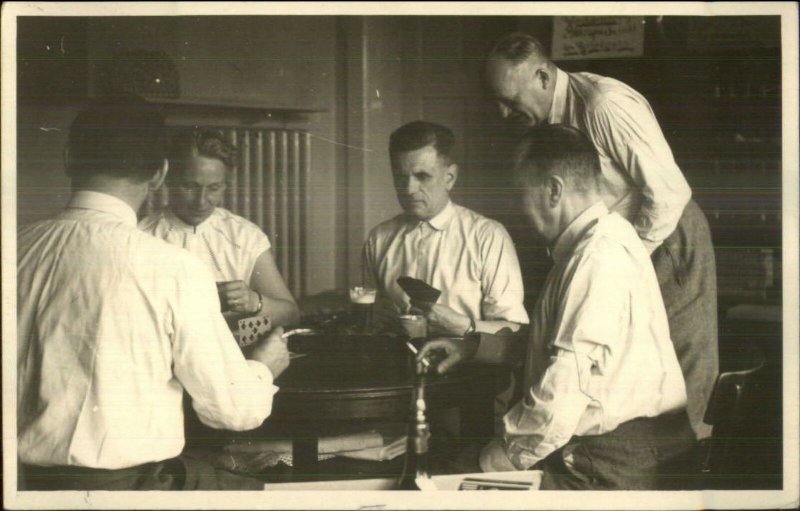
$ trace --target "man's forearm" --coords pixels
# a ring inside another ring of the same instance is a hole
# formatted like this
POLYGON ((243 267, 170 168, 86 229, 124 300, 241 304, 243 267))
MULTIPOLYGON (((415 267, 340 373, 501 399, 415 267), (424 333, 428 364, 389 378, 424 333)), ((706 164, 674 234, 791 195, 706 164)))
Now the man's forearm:
POLYGON ((472 360, 476 362, 503 365, 517 365, 522 361, 526 351, 526 347, 522 335, 509 333, 505 334, 492 334, 483 332, 479 332, 471 337, 478 342, 477 350, 472 360))
POLYGON ((521 326, 520 324, 504 320, 479 320, 475 322, 476 332, 495 334, 507 328, 512 333, 520 331, 521 326))
POLYGON ((295 324, 299 321, 299 310, 296 304, 291 301, 263 296, 262 299, 263 303, 262 307, 262 311, 269 316, 273 327, 295 324))

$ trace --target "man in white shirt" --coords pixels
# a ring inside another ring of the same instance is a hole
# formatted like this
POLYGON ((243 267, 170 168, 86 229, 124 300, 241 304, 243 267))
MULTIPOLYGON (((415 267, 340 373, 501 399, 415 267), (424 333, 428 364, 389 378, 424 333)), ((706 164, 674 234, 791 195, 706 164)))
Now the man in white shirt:
MULTIPOLYGON (((554 263, 532 317, 526 356, 521 357, 524 361, 523 396, 504 417, 504 438, 490 442, 480 454, 480 467, 485 471, 543 469, 542 489, 663 489, 665 464, 674 462, 689 451, 695 439, 685 412, 686 388, 669 332, 667 317, 652 262, 631 224, 605 207, 599 188, 600 164, 591 142, 579 131, 563 124, 530 129, 519 145, 516 169, 525 215, 550 248, 554 263)), ((440 367, 441 372, 466 357, 492 362, 492 340, 434 340, 422 349, 422 358, 432 350, 443 349, 449 354, 440 367)))
POLYGON ((395 313, 406 313, 412 308, 408 297, 396 282, 399 276, 408 276, 417 278, 442 291, 439 301, 426 313, 430 331, 448 335, 462 335, 473 331, 494 332, 507 327, 514 331, 529 320, 523 305, 523 289, 518 259, 512 241, 502 225, 452 202, 448 194, 457 181, 458 167, 452 157, 454 138, 451 130, 438 124, 416 120, 399 128, 390 137, 389 149, 397 197, 405 212, 379 225, 370 232, 363 251, 364 282, 378 289, 378 299, 388 303, 395 313))
POLYGON ((526 126, 563 123, 575 127, 587 135, 599 153, 602 173, 602 198, 607 207, 630 221, 652 257, 668 315, 671 334, 687 385, 689 418, 698 438, 708 436, 711 428, 702 421, 718 370, 716 268, 709 227, 705 215, 691 199, 691 189, 677 165, 650 106, 643 96, 622 82, 590 73, 567 73, 555 66, 538 40, 525 34, 511 34, 497 43, 487 59, 486 79, 504 117, 526 126))
POLYGON ((170 171, 166 180, 169 187, 169 209, 151 215, 140 222, 140 228, 169 243, 187 249, 205 262, 216 280, 225 317, 231 320, 249 316, 267 315, 273 325, 285 325, 295 323, 299 318, 298 308, 275 263, 270 241, 261 228, 248 220, 221 207, 227 185, 227 177, 233 169, 236 149, 217 130, 191 130, 174 135, 169 148, 170 171))
POLYGON ((223 319, 214 281, 208 269, 194 256, 136 229, 136 213, 150 190, 159 187, 167 172, 163 141, 163 118, 140 100, 121 96, 82 109, 70 128, 66 161, 74 192, 67 209, 55 217, 23 228, 18 235, 18 330, 17 400, 18 453, 21 464, 20 489, 124 490, 145 489, 259 489, 261 482, 228 474, 183 455, 184 441, 182 398, 186 389, 199 418, 211 427, 238 430, 256 429, 270 414, 274 391, 273 381, 288 365, 288 353, 279 329, 258 344, 246 361, 223 319))

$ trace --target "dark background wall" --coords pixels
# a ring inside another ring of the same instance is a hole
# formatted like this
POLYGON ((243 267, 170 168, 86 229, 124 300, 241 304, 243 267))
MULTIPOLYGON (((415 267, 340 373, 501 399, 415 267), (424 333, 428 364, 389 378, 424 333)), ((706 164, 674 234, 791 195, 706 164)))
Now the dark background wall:
MULTIPOLYGON (((462 171, 455 195, 459 202, 500 219, 518 233, 518 244, 533 244, 507 196, 509 178, 507 156, 520 131, 503 123, 481 86, 482 59, 494 40, 511 31, 528 31, 549 46, 552 36, 552 17, 388 16, 247 16, 185 17, 19 18, 19 58, 18 209, 20 225, 52 213, 64 205, 69 192, 61 167, 65 131, 79 104, 98 92, 98 69, 116 53, 132 50, 160 51, 174 59, 180 76, 181 99, 222 104, 243 103, 277 107, 322 110, 282 122, 315 135, 309 211, 308 293, 343 288, 359 280, 360 245, 369 227, 399 211, 391 186, 386 145, 390 132, 404 122, 422 118, 447 124, 456 132, 462 171)), ((712 224, 718 256, 721 295, 737 300, 776 300, 780 279, 780 23, 774 17, 645 17, 644 57, 558 62, 566 71, 589 71, 618 78, 642 92, 651 103, 679 163, 712 224)))

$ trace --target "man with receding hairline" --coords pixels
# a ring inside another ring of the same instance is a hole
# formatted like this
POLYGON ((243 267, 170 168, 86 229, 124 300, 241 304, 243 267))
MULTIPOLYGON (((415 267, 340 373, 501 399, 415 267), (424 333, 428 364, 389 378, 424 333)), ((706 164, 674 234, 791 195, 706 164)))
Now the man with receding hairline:
POLYGON ((648 102, 641 94, 620 81, 590 73, 568 73, 555 66, 541 42, 526 34, 515 33, 496 43, 486 62, 486 81, 503 117, 525 126, 563 123, 575 127, 587 135, 599 153, 602 173, 601 195, 606 206, 630 221, 652 257, 667 310, 672 337, 687 383, 690 420, 699 439, 708 435, 711 428, 702 421, 718 369, 716 271, 709 227, 705 216, 691 198, 691 190, 674 158, 648 102))
POLYGON ((552 125, 531 129, 519 144, 516 171, 523 210, 534 230, 550 248, 554 263, 532 315, 526 353, 515 352, 518 344, 509 339, 483 336, 461 340, 434 340, 423 346, 420 357, 435 349, 446 352, 440 371, 466 359, 487 362, 524 362, 522 397, 505 416, 503 435, 483 448, 479 460, 481 469, 488 472, 539 469, 544 472, 541 489, 650 490, 678 486, 674 468, 695 442, 686 412, 686 388, 670 336, 665 309, 650 257, 630 223, 606 208, 600 193, 600 165, 593 145, 580 131, 565 125, 552 125), (491 358, 504 350, 496 348, 504 343, 506 359, 491 358))

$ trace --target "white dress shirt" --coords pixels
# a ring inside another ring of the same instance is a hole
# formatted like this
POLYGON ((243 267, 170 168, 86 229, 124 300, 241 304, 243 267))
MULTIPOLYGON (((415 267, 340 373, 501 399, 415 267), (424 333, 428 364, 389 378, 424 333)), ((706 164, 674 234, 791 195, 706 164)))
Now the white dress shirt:
POLYGON ((396 282, 399 276, 408 276, 417 278, 442 291, 439 302, 474 320, 502 320, 523 324, 528 324, 528 316, 523 305, 523 287, 519 264, 513 242, 504 227, 499 223, 449 201, 447 206, 436 216, 427 221, 420 221, 402 214, 377 226, 370 232, 363 251, 364 284, 378 288, 379 296, 388 297, 399 311, 405 312, 410 308, 409 298, 396 282))
POLYGON ((18 453, 22 462, 39 465, 72 465, 112 470, 175 457, 184 447, 182 396, 186 388, 200 419, 211 427, 244 430, 259 426, 269 414, 275 389, 269 369, 260 362, 245 360, 219 311, 220 307, 212 275, 196 257, 138 230, 134 211, 125 202, 106 194, 84 191, 76 193, 65 211, 53 219, 38 222, 20 231, 18 242, 18 453))
POLYGON ((558 68, 556 76, 555 90, 549 122, 568 124, 587 134, 599 153, 606 189, 605 203, 608 207, 631 221, 648 249, 651 253, 674 231, 691 196, 691 190, 677 164, 648 102, 642 95, 618 80, 589 73, 567 73, 558 68))
MULTIPOLYGON (((638 417, 652 417, 686 408, 686 394, 683 376, 670 337, 666 313, 650 257, 630 223, 614 212, 610 214, 603 202, 599 202, 578 216, 559 237, 553 249, 554 266, 548 277, 531 322, 529 343, 524 375, 524 396, 504 417, 506 454, 515 468, 526 469, 567 443, 573 435, 596 435, 614 430, 619 424, 638 417)), ((505 470, 509 467, 484 467, 505 470)))
POLYGON ((244 281, 248 286, 257 258, 271 247, 269 239, 259 227, 250 221, 218 206, 211 215, 199 225, 193 226, 185 223, 169 210, 149 216, 140 222, 139 228, 159 238, 188 250, 204 261, 218 282, 238 280, 244 281))

